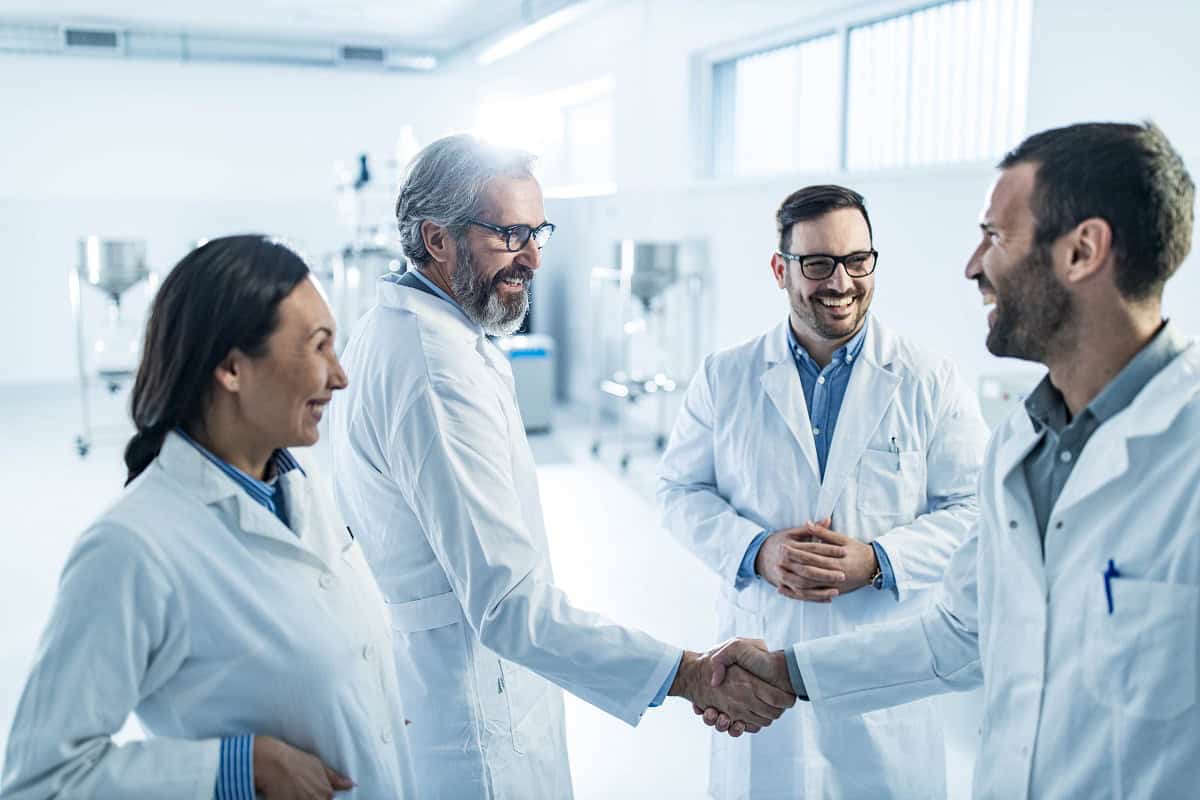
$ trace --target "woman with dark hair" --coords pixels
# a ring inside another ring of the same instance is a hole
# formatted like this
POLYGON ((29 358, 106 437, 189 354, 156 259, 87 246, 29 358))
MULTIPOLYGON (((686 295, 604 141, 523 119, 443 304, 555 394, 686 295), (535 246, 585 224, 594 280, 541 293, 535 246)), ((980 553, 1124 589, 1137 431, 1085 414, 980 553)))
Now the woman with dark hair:
POLYGON ((325 404, 348 383, 334 351, 334 320, 305 263, 286 247, 257 235, 213 239, 186 256, 167 277, 154 300, 131 403, 136 432, 124 453, 129 475, 124 493, 79 539, 64 568, 54 608, 13 723, 0 795, 6 798, 254 798, 328 798, 332 796, 398 798, 415 796, 384 603, 356 541, 338 518, 328 491, 289 447, 313 445, 325 404), (111 740, 133 711, 151 738, 119 746, 111 740))

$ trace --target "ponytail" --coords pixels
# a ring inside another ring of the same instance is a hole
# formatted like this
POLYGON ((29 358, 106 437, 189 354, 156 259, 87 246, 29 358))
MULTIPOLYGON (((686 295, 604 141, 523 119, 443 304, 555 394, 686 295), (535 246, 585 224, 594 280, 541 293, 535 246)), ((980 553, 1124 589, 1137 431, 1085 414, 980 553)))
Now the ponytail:
POLYGON ((158 456, 170 427, 163 425, 156 425, 138 430, 129 441, 125 449, 124 456, 127 472, 126 486, 141 474, 152 461, 158 456))

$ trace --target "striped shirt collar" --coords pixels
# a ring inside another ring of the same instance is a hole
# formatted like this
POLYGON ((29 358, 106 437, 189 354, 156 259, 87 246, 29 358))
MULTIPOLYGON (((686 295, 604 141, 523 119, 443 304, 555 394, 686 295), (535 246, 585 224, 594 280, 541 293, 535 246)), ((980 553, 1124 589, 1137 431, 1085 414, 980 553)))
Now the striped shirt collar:
POLYGON ((276 485, 279 477, 298 468, 303 476, 307 474, 287 449, 276 450, 268 463, 268 471, 271 476, 266 482, 253 477, 215 455, 192 438, 181 428, 176 428, 175 432, 251 496, 256 501, 272 512, 276 514, 275 499, 278 490, 276 485))

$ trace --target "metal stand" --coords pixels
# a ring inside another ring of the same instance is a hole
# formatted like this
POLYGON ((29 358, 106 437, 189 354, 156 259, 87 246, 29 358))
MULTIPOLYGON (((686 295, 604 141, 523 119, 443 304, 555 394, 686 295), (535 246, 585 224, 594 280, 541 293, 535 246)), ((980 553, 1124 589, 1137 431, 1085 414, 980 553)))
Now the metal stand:
POLYGON ((86 303, 82 287, 84 281, 107 294, 110 330, 120 333, 122 309, 121 297, 127 290, 146 279, 151 293, 157 285, 156 275, 145 268, 144 243, 135 241, 106 241, 93 236, 80 240, 80 264, 68 274, 69 298, 75 327, 82 424, 81 432, 73 440, 79 457, 86 457, 96 442, 121 439, 128 433, 127 426, 96 426, 92 409, 93 379, 111 395, 115 395, 135 376, 140 330, 129 340, 106 341, 98 337, 93 343, 87 333, 86 303), (124 347, 128 352, 121 355, 126 364, 92 365, 91 360, 94 353, 102 352, 105 347, 124 347))
POLYGON ((698 362, 701 343, 700 316, 704 281, 703 259, 696 260, 690 272, 679 269, 681 246, 675 243, 638 243, 627 241, 616 244, 617 268, 599 268, 592 270, 592 360, 595 365, 598 396, 592 407, 592 455, 598 458, 609 443, 617 446, 619 468, 624 473, 635 455, 661 453, 665 448, 671 422, 667 399, 686 388, 687 380, 679 376, 690 374, 698 362), (653 401, 653 422, 640 410, 653 401), (615 432, 605 424, 608 418, 615 420, 615 432), (669 336, 687 330, 691 336, 669 336))

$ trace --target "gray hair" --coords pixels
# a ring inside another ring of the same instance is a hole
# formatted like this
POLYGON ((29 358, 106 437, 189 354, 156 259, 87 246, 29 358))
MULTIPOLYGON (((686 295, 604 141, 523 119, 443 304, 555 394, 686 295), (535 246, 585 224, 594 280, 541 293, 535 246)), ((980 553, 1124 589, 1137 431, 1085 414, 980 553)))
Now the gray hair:
POLYGON ((458 134, 438 139, 421 150, 409 165, 396 204, 396 217, 404 254, 413 265, 427 264, 431 258, 423 239, 420 226, 426 221, 449 227, 456 236, 460 236, 469 219, 479 215, 484 187, 493 178, 501 176, 523 177, 532 176, 533 155, 524 151, 492 145, 468 134, 458 134))

